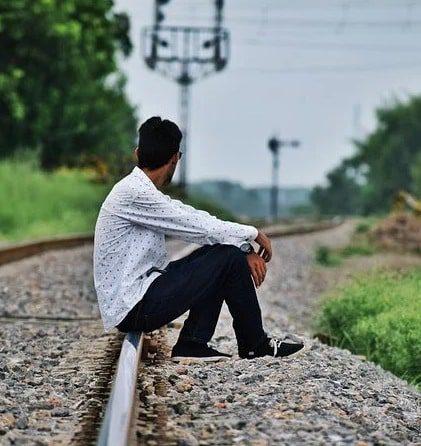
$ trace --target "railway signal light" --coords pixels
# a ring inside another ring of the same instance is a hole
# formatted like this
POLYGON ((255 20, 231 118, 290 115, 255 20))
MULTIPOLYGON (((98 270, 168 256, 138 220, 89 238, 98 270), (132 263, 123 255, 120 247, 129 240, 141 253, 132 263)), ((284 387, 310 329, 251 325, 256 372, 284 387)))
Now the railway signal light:
POLYGON ((167 4, 168 4, 170 0, 156 0, 155 5, 155 26, 157 26, 164 21, 165 17, 165 14, 163 13, 161 8, 167 4))
POLYGON ((271 199, 271 216, 274 221, 278 218, 278 194, 279 158, 279 152, 281 147, 289 146, 295 148, 299 147, 301 141, 295 140, 281 140, 275 136, 270 138, 268 142, 268 147, 271 152, 273 156, 272 176, 271 199))

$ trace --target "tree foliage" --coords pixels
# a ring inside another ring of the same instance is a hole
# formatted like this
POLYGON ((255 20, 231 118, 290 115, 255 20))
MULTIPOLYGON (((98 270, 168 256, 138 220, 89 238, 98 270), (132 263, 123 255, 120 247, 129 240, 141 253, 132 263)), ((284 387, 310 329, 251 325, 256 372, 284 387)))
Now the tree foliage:
POLYGON ((311 193, 311 199, 321 213, 329 215, 335 214, 350 215, 354 213, 356 209, 360 209, 361 205, 360 200, 360 187, 356 182, 351 170, 347 167, 346 162, 342 164, 327 174, 327 187, 316 186, 311 193))
POLYGON ((135 120, 134 111, 124 94, 124 79, 117 69, 116 58, 118 54, 127 55, 131 52, 131 43, 128 35, 129 21, 126 15, 113 13, 113 0, 0 0, 0 114, 0 157, 6 157, 21 147, 40 148, 42 167, 47 169, 64 164, 78 164, 82 154, 121 152, 131 144, 135 120))
POLYGON ((416 157, 411 167, 411 171, 412 187, 413 191, 416 196, 421 197, 421 153, 419 153, 416 157))
POLYGON ((312 194, 313 201, 322 213, 340 213, 344 214, 355 213, 368 213, 385 211, 389 209, 395 195, 401 190, 417 193, 421 192, 421 96, 417 96, 405 101, 396 101, 377 110, 377 127, 364 141, 355 141, 356 154, 352 157, 345 160, 327 176, 328 183, 326 187, 316 187, 312 194))

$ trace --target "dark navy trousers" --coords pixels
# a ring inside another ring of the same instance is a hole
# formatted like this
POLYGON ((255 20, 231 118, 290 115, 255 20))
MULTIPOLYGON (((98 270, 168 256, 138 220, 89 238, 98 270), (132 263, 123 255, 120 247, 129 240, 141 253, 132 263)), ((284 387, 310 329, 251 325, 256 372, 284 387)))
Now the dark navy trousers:
POLYGON ((262 325, 262 317, 253 281, 245 255, 237 246, 226 244, 202 245, 186 257, 170 262, 163 273, 152 282, 141 301, 134 307, 117 327, 121 332, 138 331, 149 332, 159 328, 175 319, 189 310, 189 314, 179 335, 179 340, 191 340, 202 343, 207 343, 213 337, 224 299, 233 319, 233 325, 239 349, 253 349, 267 336, 262 325))

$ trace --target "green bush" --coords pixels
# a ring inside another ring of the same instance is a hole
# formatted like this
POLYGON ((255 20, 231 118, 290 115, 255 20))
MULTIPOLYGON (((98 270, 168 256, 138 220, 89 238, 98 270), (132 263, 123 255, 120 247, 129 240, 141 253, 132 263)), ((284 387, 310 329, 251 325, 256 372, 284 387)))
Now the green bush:
POLYGON ((371 225, 367 222, 361 222, 356 226, 355 231, 356 234, 363 234, 369 232, 371 228, 371 225))
POLYGON ((378 214, 379 215, 373 215, 359 218, 354 230, 354 235, 359 236, 368 234, 383 216, 378 214))
POLYGON ((378 272, 354 279, 350 284, 338 289, 324 298, 321 303, 319 313, 315 324, 317 331, 327 336, 331 344, 350 350, 354 353, 364 355, 384 368, 410 381, 419 386, 421 382, 421 301, 420 297, 421 283, 421 268, 413 271, 404 273, 390 272, 378 272))
POLYGON ((329 247, 322 245, 317 247, 315 255, 315 259, 318 264, 325 266, 335 266, 339 264, 339 260, 338 258, 329 247))

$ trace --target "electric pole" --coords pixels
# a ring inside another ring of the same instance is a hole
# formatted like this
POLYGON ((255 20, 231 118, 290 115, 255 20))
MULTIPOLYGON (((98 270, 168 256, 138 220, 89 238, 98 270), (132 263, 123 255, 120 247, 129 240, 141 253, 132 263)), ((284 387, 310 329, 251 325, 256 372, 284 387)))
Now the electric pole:
POLYGON ((145 62, 150 69, 158 71, 162 75, 178 83, 180 90, 180 125, 183 135, 181 146, 183 157, 180 167, 180 177, 179 186, 184 193, 186 192, 187 176, 190 96, 190 88, 193 83, 208 76, 213 73, 224 69, 227 64, 229 56, 229 32, 222 27, 223 13, 223 0, 214 0, 215 10, 214 27, 166 26, 162 24, 165 19, 162 9, 171 0, 155 0, 154 23, 152 27, 145 27, 142 31, 142 51, 145 62))
POLYGON ((281 147, 290 147, 297 148, 301 143, 297 140, 281 140, 274 136, 268 140, 268 147, 271 152, 273 156, 272 173, 272 182, 270 202, 271 217, 274 222, 278 217, 278 191, 279 187, 278 183, 279 179, 279 155, 281 147))

